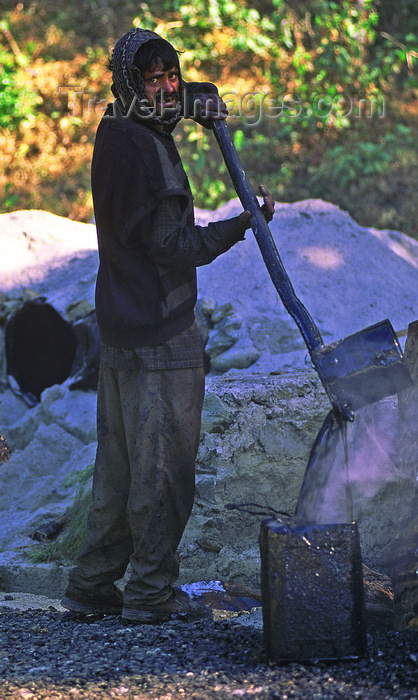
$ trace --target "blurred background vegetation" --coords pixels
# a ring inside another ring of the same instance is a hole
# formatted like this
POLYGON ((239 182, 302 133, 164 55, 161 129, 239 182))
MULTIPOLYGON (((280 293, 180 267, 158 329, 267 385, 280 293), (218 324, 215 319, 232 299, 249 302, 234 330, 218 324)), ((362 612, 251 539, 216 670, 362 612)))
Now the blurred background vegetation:
MULTIPOLYGON (((216 82, 222 95, 228 96, 231 129, 242 161, 254 186, 263 181, 278 201, 293 201, 316 196, 344 207, 361 224, 402 230, 418 239, 417 106, 418 15, 415 0, 318 0, 291 2, 280 0, 154 0, 143 2, 131 0, 37 0, 21 3, 0 1, 0 144, 2 155, 0 170, 0 212, 31 208, 42 209, 77 220, 89 221, 93 214, 90 189, 90 166, 95 130, 106 103, 111 99, 111 77, 106 65, 114 42, 134 25, 152 29, 169 39, 181 53, 184 79, 216 82)), ((189 175, 198 207, 213 209, 235 196, 212 134, 187 120, 176 128, 175 137, 189 175)))

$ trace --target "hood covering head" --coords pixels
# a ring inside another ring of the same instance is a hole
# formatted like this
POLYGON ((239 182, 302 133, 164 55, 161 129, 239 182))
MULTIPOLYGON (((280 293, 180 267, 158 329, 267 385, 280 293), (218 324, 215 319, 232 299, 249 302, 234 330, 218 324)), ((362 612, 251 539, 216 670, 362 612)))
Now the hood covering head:
POLYGON ((182 95, 181 86, 182 82, 180 74, 179 102, 176 110, 171 109, 163 115, 157 115, 154 108, 149 105, 145 91, 145 85, 141 71, 135 64, 135 58, 138 51, 144 44, 150 41, 157 40, 164 43, 175 52, 172 45, 153 31, 139 28, 135 28, 120 38, 117 42, 112 53, 111 64, 113 82, 112 91, 118 102, 123 114, 145 119, 152 123, 169 124, 179 120, 181 111, 181 101, 182 95))

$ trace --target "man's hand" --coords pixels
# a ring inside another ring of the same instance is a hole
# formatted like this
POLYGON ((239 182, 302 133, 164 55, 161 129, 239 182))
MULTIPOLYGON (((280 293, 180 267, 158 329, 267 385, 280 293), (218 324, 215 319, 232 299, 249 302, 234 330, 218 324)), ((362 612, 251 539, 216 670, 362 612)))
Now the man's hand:
POLYGON ((261 211, 262 211, 267 222, 268 223, 273 219, 275 207, 275 202, 272 196, 263 184, 259 184, 259 191, 263 198, 263 204, 261 207, 261 211))
MULTIPOLYGON (((264 185, 260 184, 259 187, 259 191, 263 199, 263 203, 261 207, 261 210, 268 224, 273 218, 274 214, 275 202, 272 196, 268 191, 264 185)), ((249 211, 244 211, 239 217, 240 225, 242 226, 243 230, 247 230, 250 226, 250 222, 251 214, 249 211)))
POLYGON ((226 105, 220 97, 215 85, 211 83, 184 83, 187 106, 187 116, 206 128, 211 129, 214 120, 225 119, 228 114, 226 105))

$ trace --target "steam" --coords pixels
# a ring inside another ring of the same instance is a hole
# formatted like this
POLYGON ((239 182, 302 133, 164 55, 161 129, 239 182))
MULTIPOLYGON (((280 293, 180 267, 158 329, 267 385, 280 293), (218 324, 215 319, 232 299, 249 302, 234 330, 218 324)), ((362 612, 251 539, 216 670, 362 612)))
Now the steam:
POLYGON ((299 496, 295 519, 297 524, 344 523, 353 521, 364 504, 375 496, 386 483, 401 482, 402 476, 398 461, 398 415, 396 398, 390 397, 382 401, 365 407, 357 411, 353 422, 342 421, 331 411, 326 418, 311 451, 302 487, 299 496))
POLYGON ((413 380, 411 387, 403 390, 396 396, 392 396, 358 410, 352 423, 339 419, 332 410, 326 418, 311 451, 295 514, 296 525, 346 523, 357 519, 362 528, 373 528, 383 552, 379 564, 391 575, 394 597, 394 621, 397 629, 404 629, 418 625, 418 492, 417 488, 418 442, 418 320, 409 325, 405 351, 405 360, 413 380), (367 511, 372 499, 375 503, 373 519, 367 511))

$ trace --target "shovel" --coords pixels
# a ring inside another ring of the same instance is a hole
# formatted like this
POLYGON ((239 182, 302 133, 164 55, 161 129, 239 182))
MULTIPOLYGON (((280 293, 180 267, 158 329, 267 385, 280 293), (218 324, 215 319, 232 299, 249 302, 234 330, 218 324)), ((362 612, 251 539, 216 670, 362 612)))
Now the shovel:
POLYGON ((346 420, 353 420, 355 410, 411 387, 413 383, 403 357, 398 340, 390 321, 386 319, 333 343, 325 345, 318 329, 306 308, 297 297, 282 262, 270 230, 238 156, 225 121, 218 120, 213 122, 213 130, 235 189, 244 209, 251 213, 251 226, 269 274, 286 309, 297 325, 307 347, 313 364, 334 409, 346 420))

